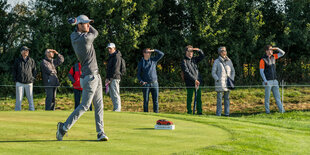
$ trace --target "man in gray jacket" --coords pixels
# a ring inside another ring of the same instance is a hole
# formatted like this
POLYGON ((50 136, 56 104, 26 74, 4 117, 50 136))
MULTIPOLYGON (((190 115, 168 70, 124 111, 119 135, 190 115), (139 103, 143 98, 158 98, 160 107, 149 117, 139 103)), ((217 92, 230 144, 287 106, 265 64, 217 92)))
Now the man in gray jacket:
POLYGON ((45 86, 46 94, 45 106, 45 110, 55 110, 55 102, 57 87, 60 85, 59 82, 57 75, 56 67, 63 63, 64 61, 64 57, 55 50, 53 49, 47 49, 45 52, 46 57, 45 57, 41 63, 41 68, 44 86, 45 86), (57 59, 52 59, 54 58, 54 54, 58 55, 57 59))
POLYGON ((97 136, 97 140, 103 141, 107 141, 108 139, 104 132, 103 113, 103 102, 102 85, 102 81, 97 63, 95 50, 93 44, 94 39, 98 36, 98 31, 89 24, 94 21, 90 19, 84 15, 79 15, 73 24, 77 24, 76 30, 71 35, 71 42, 74 49, 76 55, 82 67, 82 74, 80 79, 81 87, 83 88, 82 97, 82 101, 80 105, 74 110, 64 123, 60 122, 58 123, 56 136, 57 140, 61 141, 66 133, 75 123, 88 109, 92 101, 95 109, 95 116, 97 136))
POLYGON ((216 114, 217 116, 221 116, 222 108, 222 98, 224 95, 224 112, 225 116, 229 116, 229 103, 230 105, 229 96, 230 91, 227 87, 227 78, 230 77, 233 81, 235 77, 235 71, 231 60, 228 58, 226 48, 227 47, 223 46, 218 48, 218 52, 219 56, 214 62, 212 69, 212 75, 215 81, 215 90, 217 93, 217 105, 216 114))

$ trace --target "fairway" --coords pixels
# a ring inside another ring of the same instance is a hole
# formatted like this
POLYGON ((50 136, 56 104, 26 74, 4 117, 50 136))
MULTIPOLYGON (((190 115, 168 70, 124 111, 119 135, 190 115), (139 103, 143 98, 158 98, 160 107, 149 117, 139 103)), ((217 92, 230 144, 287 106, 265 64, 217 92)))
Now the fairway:
POLYGON ((310 150, 310 112, 294 111, 293 112, 265 114, 254 114, 246 116, 243 115, 231 117, 219 117, 211 115, 196 116, 184 114, 178 114, 126 112, 117 113, 109 111, 104 113, 105 130, 110 140, 106 142, 96 141, 96 137, 94 116, 94 112, 86 112, 71 129, 63 141, 56 141, 55 135, 57 121, 65 121, 71 111, 37 111, 33 112, 27 111, 18 112, 12 111, 0 111, 0 154, 69 154, 74 155, 83 154, 309 154, 310 150), (175 123, 176 130, 154 130, 155 121, 159 119, 167 119, 175 123))
POLYGON ((56 141, 55 135, 56 131, 56 125, 58 121, 64 121, 69 115, 70 111, 38 111, 32 112, 25 111, 21 112, 0 112, 0 154, 81 154, 101 154, 105 153, 114 154, 168 154, 181 152, 204 148, 213 145, 223 143, 231 138, 231 134, 227 131, 215 126, 174 118, 167 119, 174 122, 176 130, 154 130, 155 121, 159 119, 167 118, 158 114, 130 113, 122 112, 123 113, 106 112, 104 114, 105 131, 109 138, 109 142, 100 142, 96 141, 95 121, 93 112, 86 112, 69 131, 68 136, 65 136, 63 141, 56 141))

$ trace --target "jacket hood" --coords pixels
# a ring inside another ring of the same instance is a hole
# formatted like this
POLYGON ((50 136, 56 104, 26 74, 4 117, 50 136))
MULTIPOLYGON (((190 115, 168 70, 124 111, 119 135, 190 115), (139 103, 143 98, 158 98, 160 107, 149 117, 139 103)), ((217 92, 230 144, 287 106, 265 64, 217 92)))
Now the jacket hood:
MULTIPOLYGON (((268 57, 265 53, 264 56, 261 57, 261 59, 265 58, 269 58, 268 57)), ((272 54, 271 57, 274 57, 272 54)))
POLYGON ((25 57, 27 58, 25 59, 21 56, 18 58, 23 61, 27 61, 31 58, 29 56, 25 57))
POLYGON ((190 60, 194 57, 190 58, 185 55, 184 54, 184 59, 190 60))
POLYGON ((119 56, 121 57, 122 55, 120 51, 118 50, 116 50, 113 54, 109 54, 110 57, 119 56))
POLYGON ((49 59, 46 55, 44 59, 50 62, 52 62, 52 59, 49 59))

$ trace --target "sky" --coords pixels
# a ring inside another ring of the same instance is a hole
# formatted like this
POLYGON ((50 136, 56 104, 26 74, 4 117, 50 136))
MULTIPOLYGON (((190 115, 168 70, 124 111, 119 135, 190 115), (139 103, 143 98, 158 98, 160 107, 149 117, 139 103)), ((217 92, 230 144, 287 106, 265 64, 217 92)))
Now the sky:
POLYGON ((16 5, 18 3, 24 2, 24 3, 28 4, 28 1, 30 0, 7 0, 8 4, 12 5, 10 6, 12 7, 16 5))

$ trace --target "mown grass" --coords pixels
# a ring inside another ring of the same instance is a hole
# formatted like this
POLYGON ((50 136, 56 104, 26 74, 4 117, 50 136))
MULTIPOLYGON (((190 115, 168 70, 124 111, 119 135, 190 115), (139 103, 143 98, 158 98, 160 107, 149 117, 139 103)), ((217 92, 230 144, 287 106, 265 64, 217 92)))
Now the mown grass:
POLYGON ((293 111, 282 114, 281 113, 244 115, 229 117, 218 117, 211 115, 204 115, 200 116, 183 114, 164 114, 123 112, 119 113, 111 112, 105 112, 104 116, 105 126, 105 130, 110 139, 108 142, 95 142, 96 137, 93 112, 86 112, 79 120, 69 132, 69 135, 64 137, 64 141, 61 142, 55 141, 56 123, 67 118, 71 111, 39 111, 31 112, 27 111, 17 112, 1 111, 0 116, 0 154, 109 154, 308 154, 310 151, 310 112, 293 111), (172 131, 158 131, 153 129, 156 119, 165 118, 174 122, 176 126, 176 130, 172 131))
MULTIPOLYGON (((264 113, 264 88, 238 88, 238 89, 231 91, 230 98, 231 103, 230 108, 232 115, 259 113, 264 113)), ((159 102, 159 111, 167 113, 186 113, 186 89, 160 89, 159 102)), ((286 87, 284 93, 284 107, 286 111, 299 110, 310 110, 310 87, 286 87)), ((143 112, 143 103, 142 90, 132 89, 121 89, 122 111, 139 112, 143 112)), ((216 92, 212 89, 202 89, 203 114, 214 114, 216 109, 216 92)), ((73 93, 69 94, 58 94, 56 100, 56 110, 70 110, 74 108, 74 100, 73 93)), ((15 102, 15 96, 10 97, 0 97, 0 111, 5 111, 14 110, 15 102)), ((45 94, 34 94, 34 100, 36 109, 44 109, 45 103, 45 94)), ((104 95, 104 100, 105 110, 112 110, 113 108, 110 96, 104 95)), ((273 96, 271 96, 271 111, 275 112, 277 109, 273 96)), ((25 96, 23 102, 23 110, 28 110, 28 102, 25 96)), ((150 99, 149 106, 149 110, 152 111, 152 102, 150 99)), ((282 91, 280 88, 280 92, 282 95, 282 91)))
POLYGON ((96 141, 96 132, 93 112, 86 112, 64 138, 62 142, 56 141, 56 125, 58 121, 64 121, 70 113, 70 111, 63 111, 49 112, 41 111, 27 112, 0 112, 0 130, 6 132, 0 132, 0 154, 68 154, 70 153, 79 154, 165 154, 201 148, 210 145, 215 145, 227 141, 231 135, 226 131, 216 127, 194 122, 177 119, 169 119, 177 125, 175 130, 154 130, 154 126, 157 120, 163 117, 156 115, 143 115, 131 113, 120 113, 106 112, 104 115, 105 131, 109 138, 109 142, 100 142, 96 141), (213 135, 204 135, 207 132, 213 135))

